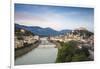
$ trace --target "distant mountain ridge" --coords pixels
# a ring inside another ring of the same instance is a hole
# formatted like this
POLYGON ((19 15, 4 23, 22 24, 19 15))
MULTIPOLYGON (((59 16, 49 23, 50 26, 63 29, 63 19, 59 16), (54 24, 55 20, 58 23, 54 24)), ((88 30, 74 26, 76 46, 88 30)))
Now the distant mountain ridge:
POLYGON ((44 28, 37 26, 28 26, 20 25, 15 23, 15 29, 19 29, 20 28, 25 29, 31 32, 36 35, 43 36, 50 36, 63 35, 67 33, 73 31, 71 30, 67 30, 69 29, 58 31, 57 31, 51 28, 47 27, 48 28, 44 28))

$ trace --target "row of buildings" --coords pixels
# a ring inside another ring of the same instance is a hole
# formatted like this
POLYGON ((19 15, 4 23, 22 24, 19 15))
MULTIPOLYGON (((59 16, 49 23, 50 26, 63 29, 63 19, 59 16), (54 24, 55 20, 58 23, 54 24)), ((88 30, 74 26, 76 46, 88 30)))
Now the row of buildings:
MULTIPOLYGON (((27 36, 23 35, 24 36, 19 36, 15 35, 14 39, 15 43, 14 41, 15 45, 15 49, 18 48, 24 47, 25 45, 23 44, 33 44, 37 41, 39 40, 39 36, 35 35, 34 36, 32 35, 27 36)), ((26 31, 22 29, 21 30, 20 32, 24 33, 26 31)))
POLYGON ((78 35, 80 34, 75 35, 72 33, 67 33, 66 35, 62 35, 50 37, 50 40, 59 41, 63 42, 67 42, 73 40, 82 40, 83 38, 83 36, 78 35))
POLYGON ((76 34, 72 34, 75 32, 73 31, 69 33, 67 33, 64 35, 52 36, 49 38, 50 40, 55 41, 67 42, 72 40, 79 41, 85 43, 95 44, 94 43, 94 35, 89 36, 88 38, 83 38, 88 36, 86 34, 82 35, 79 34, 81 33, 76 34))

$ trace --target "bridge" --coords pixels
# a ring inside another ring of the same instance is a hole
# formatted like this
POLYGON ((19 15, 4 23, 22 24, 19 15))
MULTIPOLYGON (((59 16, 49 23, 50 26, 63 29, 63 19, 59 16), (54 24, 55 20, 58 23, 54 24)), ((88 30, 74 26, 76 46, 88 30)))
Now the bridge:
POLYGON ((45 48, 52 47, 50 48, 54 47, 53 48, 57 46, 55 44, 50 42, 46 37, 42 37, 44 38, 40 38, 41 43, 39 44, 38 48, 45 48))

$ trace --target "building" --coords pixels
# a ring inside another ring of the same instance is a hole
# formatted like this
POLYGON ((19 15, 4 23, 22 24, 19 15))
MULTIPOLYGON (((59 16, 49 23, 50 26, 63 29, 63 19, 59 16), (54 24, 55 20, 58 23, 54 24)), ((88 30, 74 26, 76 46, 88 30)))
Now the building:
POLYGON ((40 39, 38 35, 35 35, 34 38, 35 40, 39 40, 40 39))
POLYGON ((15 43, 15 48, 19 48, 23 47, 23 43, 24 44, 23 40, 18 40, 16 36, 15 35, 15 40, 14 45, 15 43))
POLYGON ((25 42, 26 43, 28 44, 32 44, 35 43, 38 39, 39 41, 39 36, 35 36, 29 35, 31 36, 21 36, 19 37, 24 38, 19 40, 18 37, 20 36, 15 36, 14 40, 15 38, 15 48, 19 48, 24 47, 25 42))

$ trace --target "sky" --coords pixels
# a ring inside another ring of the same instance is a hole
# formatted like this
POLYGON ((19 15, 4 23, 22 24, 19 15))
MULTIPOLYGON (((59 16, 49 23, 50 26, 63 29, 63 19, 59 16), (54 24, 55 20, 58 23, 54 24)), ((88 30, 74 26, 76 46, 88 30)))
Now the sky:
POLYGON ((71 30, 81 27, 83 27, 89 30, 90 31, 94 32, 94 9, 92 8, 77 7, 61 6, 56 6, 42 5, 26 4, 15 4, 14 15, 14 22, 21 25, 32 26, 39 26, 44 28, 49 27, 58 31, 65 29, 73 29, 71 30))

